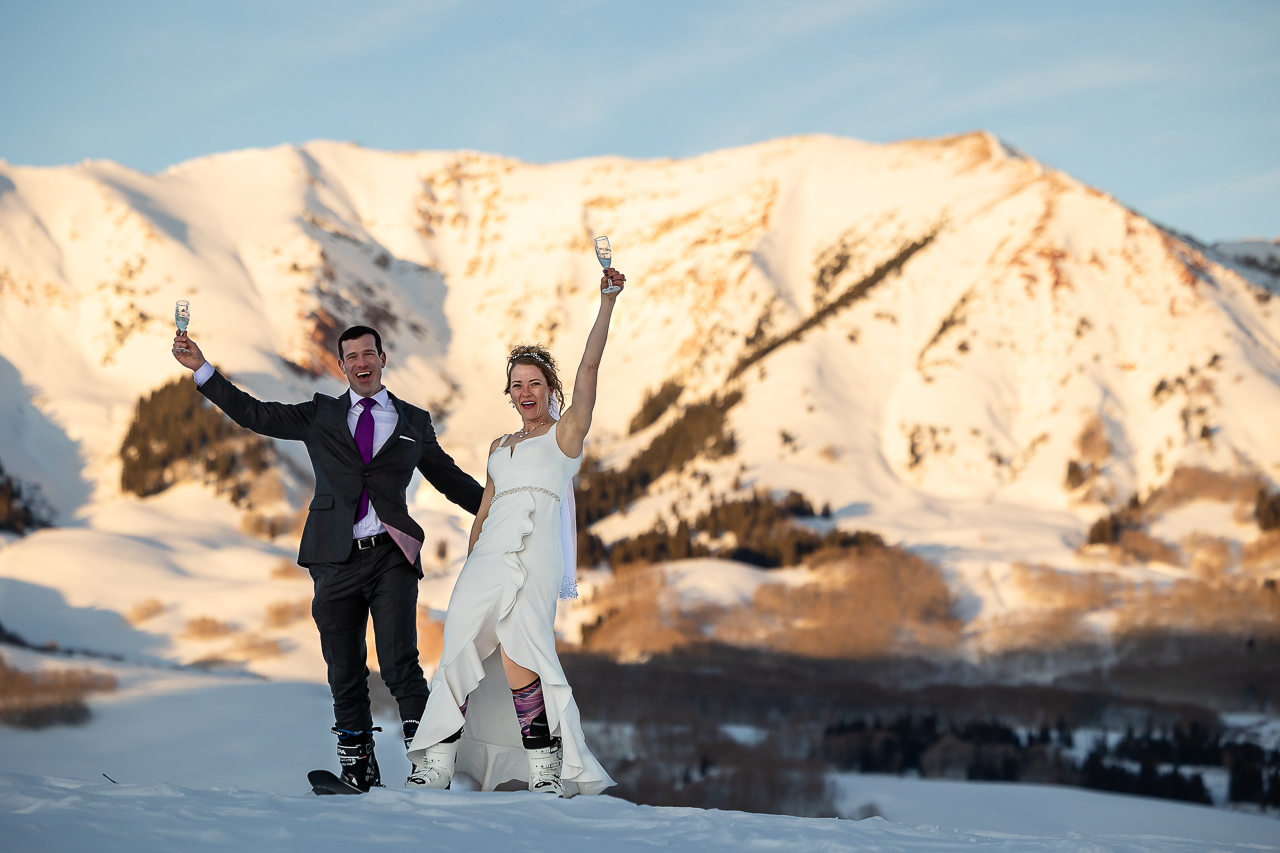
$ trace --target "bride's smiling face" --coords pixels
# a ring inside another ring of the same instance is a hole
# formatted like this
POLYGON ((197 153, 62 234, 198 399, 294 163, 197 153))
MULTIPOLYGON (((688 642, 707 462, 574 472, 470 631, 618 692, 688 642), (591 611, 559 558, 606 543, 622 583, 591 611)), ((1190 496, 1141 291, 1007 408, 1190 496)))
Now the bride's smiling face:
POLYGON ((525 364, 516 364, 511 371, 508 392, 512 400, 525 422, 536 422, 545 418, 548 412, 549 389, 542 371, 533 365, 525 364))

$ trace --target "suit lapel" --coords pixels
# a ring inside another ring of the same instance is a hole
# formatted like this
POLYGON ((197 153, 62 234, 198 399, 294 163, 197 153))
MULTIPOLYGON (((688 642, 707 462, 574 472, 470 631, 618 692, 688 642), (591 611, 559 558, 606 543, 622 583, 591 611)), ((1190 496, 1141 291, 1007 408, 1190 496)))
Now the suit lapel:
POLYGON ((333 428, 343 436, 342 445, 349 450, 354 457, 355 463, 363 468, 364 464, 348 422, 348 417, 351 406, 349 393, 344 393, 341 397, 333 398, 332 414, 333 428))

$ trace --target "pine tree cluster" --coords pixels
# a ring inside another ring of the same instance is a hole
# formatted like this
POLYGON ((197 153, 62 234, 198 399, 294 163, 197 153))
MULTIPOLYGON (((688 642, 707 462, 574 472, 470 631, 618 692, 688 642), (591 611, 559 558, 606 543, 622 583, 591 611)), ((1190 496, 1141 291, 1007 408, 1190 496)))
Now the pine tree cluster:
POLYGON ((684 465, 700 456, 715 459, 732 453, 736 447, 735 437, 724 429, 727 412, 741 400, 741 393, 736 391, 724 396, 688 406, 674 423, 653 439, 649 446, 634 457, 625 469, 618 471, 603 470, 597 460, 588 459, 584 461, 575 494, 577 509, 577 525, 580 530, 605 517, 623 509, 646 492, 650 484, 669 471, 679 471, 684 465))
POLYGON ((246 477, 262 473, 274 459, 270 446, 265 440, 235 424, 215 407, 206 402, 189 376, 165 384, 140 400, 120 451, 122 461, 121 486, 124 491, 144 497, 160 493, 186 476, 200 476, 216 485, 220 491, 230 492, 233 503, 239 504, 250 491, 246 477))

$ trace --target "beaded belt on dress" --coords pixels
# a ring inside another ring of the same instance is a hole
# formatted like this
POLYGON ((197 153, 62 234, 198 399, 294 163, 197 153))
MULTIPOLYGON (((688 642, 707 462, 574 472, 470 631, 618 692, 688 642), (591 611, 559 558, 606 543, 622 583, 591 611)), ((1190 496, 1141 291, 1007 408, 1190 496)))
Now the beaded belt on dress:
POLYGON ((494 495, 491 499, 491 505, 497 500, 502 497, 521 492, 541 492, 554 498, 557 502, 561 500, 560 496, 549 490, 541 487, 533 486, 524 486, 505 490, 494 495))

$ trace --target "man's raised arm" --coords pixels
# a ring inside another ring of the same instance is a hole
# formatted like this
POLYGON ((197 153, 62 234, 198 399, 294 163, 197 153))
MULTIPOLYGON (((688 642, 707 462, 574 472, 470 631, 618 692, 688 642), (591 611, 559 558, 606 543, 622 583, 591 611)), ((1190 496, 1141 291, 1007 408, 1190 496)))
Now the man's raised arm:
POLYGON ((183 332, 179 332, 175 338, 172 353, 179 363, 193 371, 193 377, 201 394, 211 401, 239 425, 256 433, 279 439, 294 440, 304 439, 314 414, 315 400, 295 405, 260 401, 238 388, 216 371, 203 355, 198 345, 183 332))

